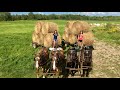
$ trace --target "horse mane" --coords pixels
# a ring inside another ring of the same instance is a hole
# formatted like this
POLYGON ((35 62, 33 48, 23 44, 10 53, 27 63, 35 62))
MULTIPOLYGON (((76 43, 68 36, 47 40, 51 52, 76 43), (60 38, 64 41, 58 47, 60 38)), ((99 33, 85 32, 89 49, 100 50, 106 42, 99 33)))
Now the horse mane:
POLYGON ((64 51, 62 49, 60 52, 59 50, 59 55, 61 59, 64 59, 65 58, 64 51))

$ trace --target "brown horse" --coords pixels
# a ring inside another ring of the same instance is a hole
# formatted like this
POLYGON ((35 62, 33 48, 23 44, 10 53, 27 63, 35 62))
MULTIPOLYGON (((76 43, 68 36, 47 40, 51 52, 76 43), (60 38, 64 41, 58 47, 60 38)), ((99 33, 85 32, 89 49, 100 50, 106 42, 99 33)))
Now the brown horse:
POLYGON ((51 51, 51 59, 52 61, 51 66, 51 70, 54 71, 56 72, 54 73, 58 73, 58 74, 62 71, 64 67, 63 66, 65 62, 65 58, 64 51, 62 50, 58 51, 51 51))
POLYGON ((39 77, 39 69, 42 68, 43 73, 46 72, 46 68, 47 62, 49 58, 49 53, 47 48, 42 48, 42 50, 41 48, 37 54, 36 53, 34 58, 36 70, 37 76, 38 79, 39 77))

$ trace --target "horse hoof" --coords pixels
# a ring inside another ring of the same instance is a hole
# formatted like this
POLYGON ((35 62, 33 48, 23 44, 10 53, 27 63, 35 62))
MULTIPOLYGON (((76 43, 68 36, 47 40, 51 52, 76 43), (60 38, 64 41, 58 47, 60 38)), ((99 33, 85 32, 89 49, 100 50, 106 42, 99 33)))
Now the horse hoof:
POLYGON ((42 77, 45 78, 45 76, 42 77))

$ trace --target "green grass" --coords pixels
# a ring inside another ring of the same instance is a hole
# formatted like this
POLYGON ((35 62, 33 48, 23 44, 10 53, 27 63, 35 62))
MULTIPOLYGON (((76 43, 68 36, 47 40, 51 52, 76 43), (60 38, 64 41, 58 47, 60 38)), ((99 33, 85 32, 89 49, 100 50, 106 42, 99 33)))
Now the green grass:
POLYGON ((109 43, 110 44, 115 44, 120 45, 120 31, 116 32, 109 33, 106 31, 104 31, 99 28, 95 28, 94 32, 93 32, 96 38, 99 38, 97 39, 102 40, 109 43))
MULTIPOLYGON (((35 24, 38 21, 26 21, 20 20, 22 21, 16 21, 0 22, 0 78, 35 78, 35 70, 33 68, 33 56, 36 51, 31 45, 30 45, 32 41, 31 39, 35 24)), ((59 31, 61 35, 62 35, 64 27, 66 21, 62 20, 57 21, 59 20, 54 21, 52 20, 50 21, 56 22, 59 26, 60 30, 59 31)))
MULTIPOLYGON (((19 21, 10 21, 4 22, 6 21, 0 22, 0 78, 35 78, 35 69, 33 69, 33 56, 37 49, 32 49, 34 48, 30 45, 31 43, 32 32, 33 32, 35 24, 37 21, 28 20, 24 21, 23 20, 19 21)), ((104 35, 104 39, 105 39, 109 38, 111 41, 113 36, 115 40, 116 38, 118 41, 120 37, 119 37, 120 35, 117 34, 113 34, 111 38, 110 36, 105 33, 101 35, 101 33, 97 32, 95 32, 96 37, 100 39, 103 39, 102 35, 103 37, 104 35), (117 37, 115 36, 117 35, 117 37)), ((52 21, 58 24, 59 26, 59 32, 62 36, 66 21, 67 20, 45 20, 48 21, 52 21)), ((96 21, 87 21, 91 23, 94 22, 96 21)))

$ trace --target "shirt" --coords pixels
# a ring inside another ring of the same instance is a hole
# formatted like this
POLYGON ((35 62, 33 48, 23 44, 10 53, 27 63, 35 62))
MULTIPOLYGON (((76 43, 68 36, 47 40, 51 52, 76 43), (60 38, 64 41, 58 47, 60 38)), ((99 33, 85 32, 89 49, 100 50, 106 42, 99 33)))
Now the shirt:
POLYGON ((54 35, 54 39, 57 39, 58 34, 52 34, 54 35))
POLYGON ((83 40, 83 34, 79 34, 81 35, 78 35, 78 40, 83 40))

